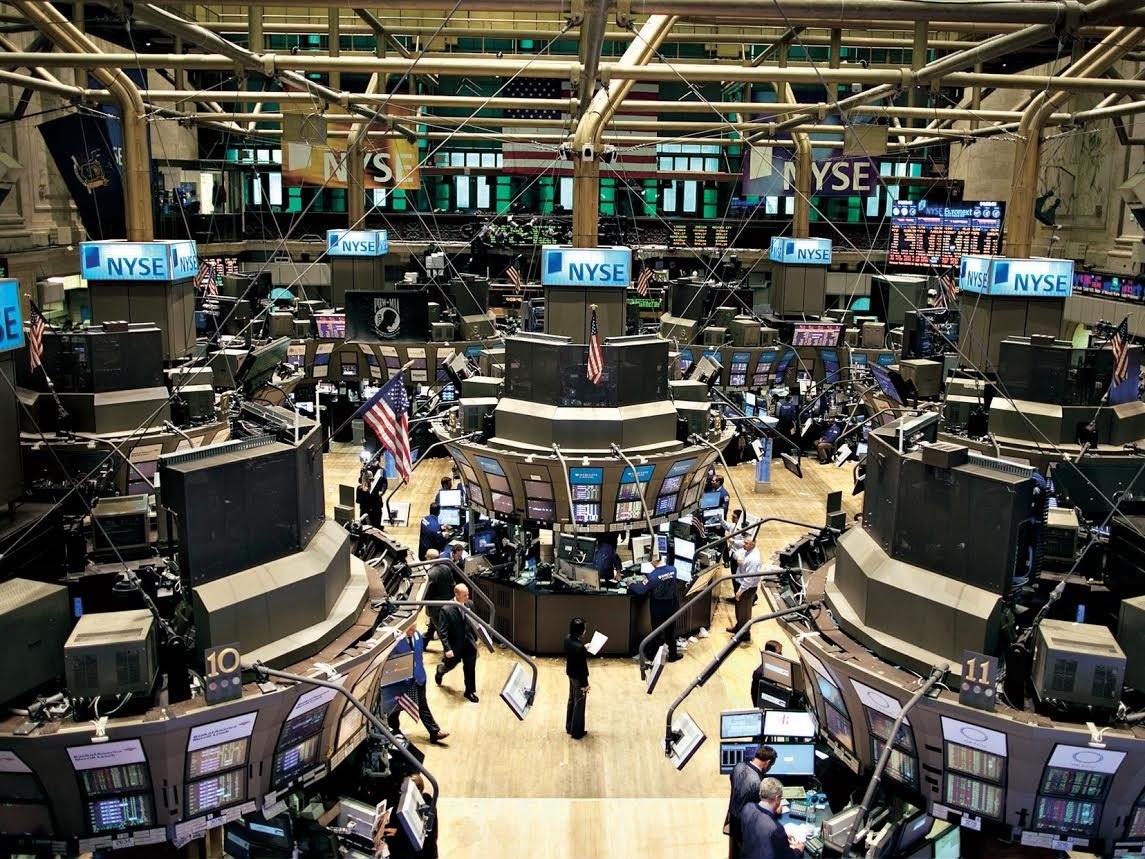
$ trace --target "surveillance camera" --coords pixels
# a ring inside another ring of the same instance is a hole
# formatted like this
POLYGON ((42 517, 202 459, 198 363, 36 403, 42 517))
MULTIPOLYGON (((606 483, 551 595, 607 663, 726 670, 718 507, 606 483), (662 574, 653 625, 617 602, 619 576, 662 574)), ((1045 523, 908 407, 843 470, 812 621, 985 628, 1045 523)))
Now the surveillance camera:
POLYGON ((592 161, 595 156, 595 150, 593 144, 587 143, 583 145, 581 152, 581 160, 586 161, 592 161))

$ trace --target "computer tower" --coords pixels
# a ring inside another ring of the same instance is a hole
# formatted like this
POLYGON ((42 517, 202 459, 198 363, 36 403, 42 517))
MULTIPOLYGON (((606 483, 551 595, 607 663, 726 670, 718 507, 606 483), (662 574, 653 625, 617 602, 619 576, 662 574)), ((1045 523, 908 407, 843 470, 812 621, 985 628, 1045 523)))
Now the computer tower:
POLYGON ((92 541, 95 552, 109 555, 132 554, 148 550, 151 541, 150 512, 148 494, 99 499, 92 512, 92 541))
POLYGON ((1115 708, 1120 700, 1126 669, 1126 657, 1113 634, 1106 626, 1055 620, 1042 620, 1039 626, 1034 655, 1032 677, 1038 700, 1052 699, 1069 704, 1110 709, 1115 708))
POLYGON ((86 614, 80 618, 64 646, 67 689, 74 695, 87 697, 127 694, 147 695, 153 686, 158 669, 155 619, 148 609, 128 611, 86 614))

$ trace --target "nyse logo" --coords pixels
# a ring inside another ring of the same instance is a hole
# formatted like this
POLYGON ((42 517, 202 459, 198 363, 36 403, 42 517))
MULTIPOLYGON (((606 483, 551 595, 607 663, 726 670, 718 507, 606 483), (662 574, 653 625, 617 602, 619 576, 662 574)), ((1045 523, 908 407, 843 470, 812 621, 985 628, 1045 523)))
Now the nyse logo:
POLYGON ((186 253, 180 254, 180 245, 171 245, 171 257, 172 279, 179 279, 196 276, 198 272, 198 263, 197 252, 186 253))
MULTIPOLYGON (((1048 272, 1030 272, 1016 271, 1013 276, 1012 288, 1015 293, 1030 294, 1067 295, 1070 291, 1071 279, 1065 275, 1048 272)), ((1010 262, 999 262, 995 264, 994 284, 1006 286, 1011 284, 1010 262)))
POLYGON ((964 257, 961 261, 959 277, 961 288, 981 292, 987 291, 990 285, 990 269, 988 264, 982 267, 975 266, 972 270, 970 260, 964 257))
POLYGON ((84 249, 84 259, 85 267, 95 270, 105 268, 108 277, 112 279, 142 279, 163 278, 167 276, 166 261, 162 255, 121 256, 109 253, 97 246, 89 246, 84 249))
MULTIPOLYGON (((567 279, 577 283, 592 283, 608 285, 626 284, 628 279, 627 274, 627 265, 621 262, 578 262, 569 260, 567 264, 567 279)), ((565 271, 565 254, 561 252, 551 252, 548 257, 546 271, 549 275, 560 274, 565 271)))
POLYGON ((803 262, 830 262, 831 253, 829 248, 821 247, 809 247, 802 245, 798 245, 793 241, 787 242, 785 255, 790 259, 803 262))
POLYGON ((373 254, 377 244, 372 240, 366 240, 344 237, 346 236, 335 236, 332 247, 336 247, 348 254, 359 255, 366 255, 373 254))

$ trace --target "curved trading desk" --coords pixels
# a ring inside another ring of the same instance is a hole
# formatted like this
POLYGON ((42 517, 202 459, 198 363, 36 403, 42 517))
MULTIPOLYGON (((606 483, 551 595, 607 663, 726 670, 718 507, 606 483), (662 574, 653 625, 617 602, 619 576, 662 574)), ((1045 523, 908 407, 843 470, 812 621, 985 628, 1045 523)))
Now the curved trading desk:
MULTIPOLYGON (((640 641, 651 629, 647 597, 630 595, 625 589, 580 590, 558 589, 534 583, 526 584, 485 576, 475 576, 476 583, 493 601, 496 607, 496 629, 526 652, 544 655, 562 655, 571 618, 580 617, 585 620, 589 636, 597 630, 609 638, 601 654, 625 656, 633 654, 640 641)), ((712 598, 707 594, 676 623, 676 635, 687 635, 710 623, 712 598)), ((681 605, 687 585, 679 584, 681 605)))

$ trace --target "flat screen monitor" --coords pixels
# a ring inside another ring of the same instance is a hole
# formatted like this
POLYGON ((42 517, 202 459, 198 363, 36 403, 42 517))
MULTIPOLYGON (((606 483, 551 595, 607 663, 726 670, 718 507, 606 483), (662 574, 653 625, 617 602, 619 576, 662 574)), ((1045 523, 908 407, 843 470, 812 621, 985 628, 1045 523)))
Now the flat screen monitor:
POLYGON ((700 504, 701 509, 712 509, 722 507, 721 497, 718 492, 704 492, 701 497, 700 504))
POLYGON ((719 770, 721 774, 730 774, 735 766, 741 762, 751 760, 759 746, 759 742, 727 741, 720 741, 719 752, 720 759, 719 770))
POLYGON ((240 766, 246 763, 248 743, 248 738, 242 738, 225 743, 194 751, 189 754, 187 778, 191 779, 240 766))
POLYGON ((457 508, 451 507, 449 508, 442 508, 438 516, 440 524, 455 527, 460 527, 461 523, 461 511, 457 508))
POLYGON ((720 722, 720 735, 721 739, 755 738, 763 734, 763 723, 764 715, 762 709, 727 711, 721 713, 720 722))
POLYGON ((694 574, 694 565, 692 561, 682 560, 677 560, 674 564, 677 574, 677 579, 685 584, 689 584, 693 580, 694 574))
POLYGON ((305 738, 321 731, 325 717, 328 705, 324 704, 287 720, 283 725, 279 743, 280 748, 293 745, 305 738))
POLYGON ((657 498, 655 512, 655 516, 663 516, 672 514, 676 509, 678 498, 678 494, 672 494, 668 495, 662 495, 657 498))
POLYGON ((549 500, 553 499, 553 492, 551 483, 541 481, 525 480, 524 484, 526 496, 530 498, 549 500))
POLYGON ((143 763, 134 763, 79 771, 85 791, 89 796, 127 792, 136 789, 145 789, 148 785, 148 774, 147 765, 143 763))
POLYGON ((945 778, 944 803, 973 813, 996 819, 1001 818, 1003 806, 1004 792, 1001 787, 947 771, 945 778))
POLYGON ((673 742, 668 754, 669 758, 677 770, 682 770, 705 740, 706 736, 690 714, 684 712, 677 715, 672 725, 672 731, 676 738, 673 742))
POLYGON ((315 323, 317 336, 321 339, 345 339, 346 333, 346 315, 342 313, 328 313, 324 314, 315 314, 313 318, 315 323))
POLYGON ((903 399, 890 375, 890 373, 886 368, 876 364, 870 364, 870 369, 872 376, 882 392, 893 402, 902 405, 903 399))
POLYGON ((960 836, 961 827, 952 825, 943 833, 937 837, 933 843, 934 859, 962 859, 960 836))
POLYGON ((694 560, 695 554, 695 545, 692 541, 683 539, 679 537, 675 537, 673 541, 673 551, 675 558, 689 561, 694 560))
POLYGON ((816 737, 818 730, 814 717, 810 712, 795 710, 768 710, 765 715, 764 726, 764 735, 771 737, 811 738, 816 737))
POLYGON ((703 511, 703 519, 705 527, 718 527, 722 525, 724 521, 721 508, 717 508, 703 511))
POLYGON ((487 474, 487 478, 491 491, 506 494, 511 494, 511 492, 508 480, 504 476, 495 474, 487 474))
POLYGON ((397 805, 397 817, 409 841, 417 853, 423 849, 426 834, 425 823, 420 810, 424 800, 411 778, 403 782, 397 805))
POLYGON ((601 486, 596 484, 574 484, 571 486, 573 502, 592 502, 601 500, 601 486))
POLYGON ((475 532, 472 537, 471 541, 472 551, 474 555, 480 555, 485 554, 491 551, 495 548, 495 531, 492 529, 483 529, 475 532))
POLYGON ((245 769, 238 769, 186 784, 186 793, 187 815, 194 816, 209 810, 233 804, 245 800, 245 769))
POLYGON ((678 492, 682 485, 683 475, 675 475, 666 478, 661 485, 660 490, 660 494, 668 494, 678 492))
POLYGON ((619 501, 616 506, 616 519, 619 521, 631 521, 641 518, 643 511, 643 506, 641 500, 633 500, 629 501, 619 501))
POLYGON ((657 551, 660 556, 664 556, 668 554, 668 535, 664 534, 656 534, 657 547, 657 551))
POLYGON ((913 847, 926 838, 933 824, 933 818, 925 812, 919 811, 913 816, 906 818, 901 825, 897 846, 897 851, 906 851, 913 847))
POLYGON ((834 347, 839 345, 845 326, 838 323, 796 323, 793 329, 791 345, 797 347, 834 347))
POLYGON ((556 519, 555 504, 554 500, 542 500, 529 498, 526 502, 527 514, 528 518, 549 523, 556 519))
POLYGON ((580 524, 594 524, 600 521, 600 503, 578 503, 573 504, 573 513, 575 521, 580 524))
POLYGON ((461 490, 457 489, 442 489, 437 494, 437 501, 442 509, 449 508, 460 508, 462 504, 461 490))
POLYGON ((136 794, 96 800, 87 803, 88 825, 92 833, 111 832, 151 825, 153 822, 149 798, 142 794, 136 794))
POLYGON ((318 756, 320 736, 316 734, 299 743, 285 748, 274 756, 273 766, 272 785, 273 789, 278 789, 315 765, 318 756))
POLYGON ((815 772, 815 743, 774 743, 769 745, 777 752, 776 761, 769 771, 769 775, 778 776, 813 776, 815 772))
POLYGON ((796 672, 799 668, 795 661, 774 653, 764 652, 760 655, 764 678, 786 689, 794 689, 796 672))
POLYGON ((493 491, 492 496, 492 507, 495 512, 505 515, 512 515, 514 507, 512 496, 493 491))
POLYGON ((668 657, 668 651, 667 644, 661 644, 655 654, 652 661, 645 681, 647 694, 652 694, 662 673, 668 657))

